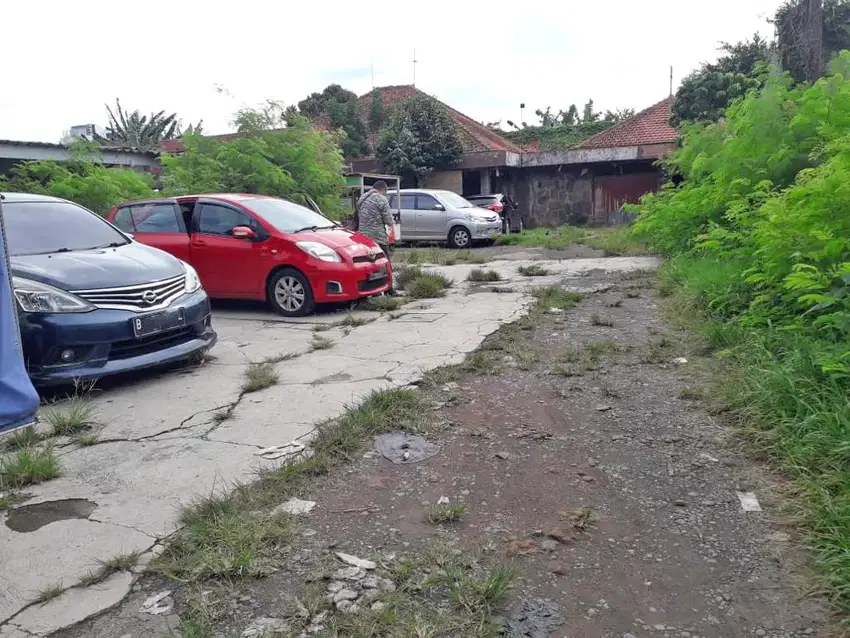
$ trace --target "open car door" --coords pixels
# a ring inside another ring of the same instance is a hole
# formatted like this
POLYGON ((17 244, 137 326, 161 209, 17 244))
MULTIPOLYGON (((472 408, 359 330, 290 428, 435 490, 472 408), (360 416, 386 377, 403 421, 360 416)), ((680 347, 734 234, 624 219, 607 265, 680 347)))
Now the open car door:
POLYGON ((18 304, 15 302, 2 209, 2 201, 0 201, 0 435, 31 425, 35 422, 35 417, 39 404, 39 397, 30 380, 25 366, 18 320, 18 304))

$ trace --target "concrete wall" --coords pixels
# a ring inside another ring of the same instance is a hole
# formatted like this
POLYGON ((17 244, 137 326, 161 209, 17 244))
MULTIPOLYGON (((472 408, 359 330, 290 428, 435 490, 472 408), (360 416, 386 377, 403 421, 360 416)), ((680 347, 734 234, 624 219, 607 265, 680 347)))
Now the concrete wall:
POLYGON ((435 171, 427 175, 423 181, 422 187, 427 188, 449 190, 459 194, 463 193, 463 172, 460 170, 452 170, 450 171, 435 171))

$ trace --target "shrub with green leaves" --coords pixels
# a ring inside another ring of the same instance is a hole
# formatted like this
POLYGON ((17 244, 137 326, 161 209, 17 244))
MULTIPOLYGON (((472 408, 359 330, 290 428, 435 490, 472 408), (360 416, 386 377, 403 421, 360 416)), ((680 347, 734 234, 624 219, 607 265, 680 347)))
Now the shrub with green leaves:
POLYGON ((634 231, 671 258, 662 272, 662 287, 681 316, 696 324, 708 346, 722 354, 721 389, 728 415, 741 425, 757 450, 778 462, 797 482, 810 544, 823 570, 825 588, 841 609, 850 612, 850 560, 846 540, 850 535, 850 409, 846 398, 850 392, 850 96, 850 51, 834 60, 830 73, 813 84, 797 84, 774 71, 763 88, 731 106, 721 122, 685 126, 681 148, 667 161, 668 172, 683 179, 638 204, 634 231))

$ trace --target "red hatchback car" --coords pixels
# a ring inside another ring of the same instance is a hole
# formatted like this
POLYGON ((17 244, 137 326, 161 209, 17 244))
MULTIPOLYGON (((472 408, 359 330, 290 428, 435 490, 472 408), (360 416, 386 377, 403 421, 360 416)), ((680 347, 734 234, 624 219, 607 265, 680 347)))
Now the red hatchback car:
POLYGON ((215 298, 267 300, 276 311, 285 316, 302 316, 311 313, 317 303, 347 302, 384 293, 390 288, 392 275, 389 259, 372 240, 358 233, 346 230, 318 213, 287 200, 253 194, 209 194, 124 203, 111 209, 108 220, 141 243, 161 249, 191 264, 197 271, 208 296, 215 298))

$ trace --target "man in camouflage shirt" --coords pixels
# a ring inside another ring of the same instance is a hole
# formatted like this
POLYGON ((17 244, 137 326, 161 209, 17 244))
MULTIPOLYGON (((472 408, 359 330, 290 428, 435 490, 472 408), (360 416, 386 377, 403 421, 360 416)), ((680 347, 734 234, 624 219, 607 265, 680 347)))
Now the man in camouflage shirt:
MULTIPOLYGON (((359 232, 376 242, 389 260, 390 256, 389 242, 387 232, 387 226, 393 227, 394 222, 388 200, 386 196, 387 190, 387 183, 379 179, 374 185, 372 189, 361 196, 357 203, 357 228, 359 232)), ((387 294, 394 295, 395 291, 391 287, 387 294)))
POLYGON ((358 231, 375 241, 389 258, 389 245, 387 233, 387 226, 392 226, 394 222, 388 200, 386 196, 387 190, 387 184, 383 181, 377 181, 371 190, 362 195, 357 202, 358 222, 358 231))

